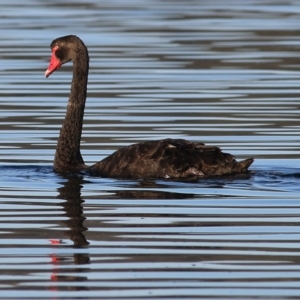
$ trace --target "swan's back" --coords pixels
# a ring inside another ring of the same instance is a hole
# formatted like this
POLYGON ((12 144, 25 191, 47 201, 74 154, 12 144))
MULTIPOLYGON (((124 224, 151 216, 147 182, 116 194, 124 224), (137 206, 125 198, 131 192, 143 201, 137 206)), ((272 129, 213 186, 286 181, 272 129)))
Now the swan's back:
POLYGON ((206 146, 201 143, 194 143, 186 140, 178 139, 165 139, 157 141, 149 141, 128 146, 120 149, 103 160, 88 168, 88 170, 91 174, 103 177, 122 178, 175 178, 198 177, 214 176, 235 173, 246 173, 254 159, 247 159, 238 163, 231 154, 223 153, 218 147, 210 146, 206 146))

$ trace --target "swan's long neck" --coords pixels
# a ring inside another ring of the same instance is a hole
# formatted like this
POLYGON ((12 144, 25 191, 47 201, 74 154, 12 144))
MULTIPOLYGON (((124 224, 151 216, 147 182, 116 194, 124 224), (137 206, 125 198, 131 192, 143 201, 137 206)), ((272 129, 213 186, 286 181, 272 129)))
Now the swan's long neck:
POLYGON ((81 47, 76 49, 76 57, 73 61, 73 77, 66 115, 61 130, 56 149, 54 164, 54 169, 59 172, 64 172, 68 171, 75 172, 86 168, 80 150, 80 144, 84 112, 86 98, 89 62, 88 54, 86 48, 82 49, 81 47))

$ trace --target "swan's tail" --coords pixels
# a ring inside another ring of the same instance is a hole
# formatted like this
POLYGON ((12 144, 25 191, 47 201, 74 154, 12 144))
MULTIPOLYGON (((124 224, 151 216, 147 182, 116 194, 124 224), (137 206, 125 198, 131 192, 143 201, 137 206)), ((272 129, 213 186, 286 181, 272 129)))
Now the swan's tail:
POLYGON ((248 171, 248 169, 253 162, 254 162, 254 158, 250 158, 239 162, 236 162, 236 164, 234 164, 232 172, 233 171, 235 173, 244 173, 248 171))

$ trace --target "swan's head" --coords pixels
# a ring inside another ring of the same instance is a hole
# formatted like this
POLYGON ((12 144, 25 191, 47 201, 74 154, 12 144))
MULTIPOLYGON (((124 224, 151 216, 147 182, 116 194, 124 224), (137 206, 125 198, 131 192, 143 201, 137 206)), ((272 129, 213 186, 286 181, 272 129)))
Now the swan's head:
POLYGON ((75 58, 78 54, 78 50, 83 47, 85 50, 86 48, 84 44, 77 36, 73 35, 67 35, 69 36, 64 36, 53 40, 50 46, 52 53, 49 65, 45 73, 46 78, 48 77, 56 70, 62 65, 70 61, 75 59, 75 58))

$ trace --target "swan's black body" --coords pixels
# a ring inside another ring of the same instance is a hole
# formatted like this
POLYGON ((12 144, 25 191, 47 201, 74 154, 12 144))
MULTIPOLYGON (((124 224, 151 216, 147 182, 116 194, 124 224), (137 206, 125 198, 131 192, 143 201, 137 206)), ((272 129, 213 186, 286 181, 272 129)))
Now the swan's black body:
POLYGON ((63 64, 71 60, 73 61, 74 69, 70 95, 65 119, 60 134, 57 145, 54 163, 54 169, 58 172, 78 172, 84 170, 96 176, 119 178, 170 178, 203 177, 230 174, 246 173, 253 160, 252 158, 237 162, 231 154, 223 153, 218 147, 210 146, 206 146, 201 143, 195 143, 185 140, 169 139, 154 141, 150 141, 132 145, 120 149, 99 162, 89 167, 85 165, 80 152, 80 143, 86 96, 89 65, 89 58, 87 49, 83 42, 76 36, 71 35, 58 38, 51 43, 52 55, 50 63, 45 75, 47 77, 63 64))

